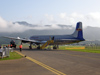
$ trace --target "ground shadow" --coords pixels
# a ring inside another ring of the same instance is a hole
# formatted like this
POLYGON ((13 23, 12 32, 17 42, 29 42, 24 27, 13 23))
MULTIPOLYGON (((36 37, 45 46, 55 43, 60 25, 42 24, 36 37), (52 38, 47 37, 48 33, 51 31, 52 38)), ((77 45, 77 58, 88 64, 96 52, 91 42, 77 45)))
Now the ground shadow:
MULTIPOLYGON (((66 50, 62 50, 52 49, 38 49, 34 48, 32 49, 26 48, 22 48, 22 51, 64 51, 66 50)), ((19 48, 17 48, 13 50, 17 50, 20 51, 20 49, 19 48)))

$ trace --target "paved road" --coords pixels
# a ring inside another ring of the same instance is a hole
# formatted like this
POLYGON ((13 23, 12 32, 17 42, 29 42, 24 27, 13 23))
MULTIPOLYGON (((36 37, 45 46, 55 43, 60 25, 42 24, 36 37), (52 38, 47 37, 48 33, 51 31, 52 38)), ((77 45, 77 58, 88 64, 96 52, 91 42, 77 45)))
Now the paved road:
MULTIPOLYGON (((56 50, 28 50, 26 49, 22 51, 22 54, 24 54, 34 59, 47 65, 61 72, 66 74, 67 75, 100 75, 100 54, 90 53, 80 52, 72 51, 56 50)), ((37 72, 39 72, 38 69, 37 72)), ((41 70, 43 70, 42 68, 41 70)))
POLYGON ((35 63, 31 62, 32 61, 25 59, 27 58, 20 58, 22 59, 10 60, 5 60, 7 61, 3 60, 5 61, 0 61, 0 75, 49 75, 47 74, 52 75, 56 75, 54 73, 42 67, 35 63))

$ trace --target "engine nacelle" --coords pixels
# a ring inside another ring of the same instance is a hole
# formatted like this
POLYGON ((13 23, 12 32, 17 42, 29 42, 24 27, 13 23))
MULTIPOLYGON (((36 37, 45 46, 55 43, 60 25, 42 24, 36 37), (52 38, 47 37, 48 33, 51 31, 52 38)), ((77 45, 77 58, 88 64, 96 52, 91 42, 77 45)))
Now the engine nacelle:
POLYGON ((16 45, 14 40, 11 40, 10 43, 10 48, 14 48, 12 47, 16 48, 16 45))

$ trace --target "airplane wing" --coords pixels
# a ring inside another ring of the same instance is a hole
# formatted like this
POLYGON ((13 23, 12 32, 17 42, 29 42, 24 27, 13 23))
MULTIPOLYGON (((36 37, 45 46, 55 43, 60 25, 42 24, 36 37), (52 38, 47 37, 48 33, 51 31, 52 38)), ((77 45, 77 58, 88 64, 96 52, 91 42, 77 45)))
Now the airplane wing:
POLYGON ((40 45, 41 42, 36 40, 32 40, 24 38, 17 37, 13 37, 3 36, 5 38, 14 39, 15 40, 19 40, 23 42, 24 42, 28 43, 26 42, 33 43, 39 43, 40 45))

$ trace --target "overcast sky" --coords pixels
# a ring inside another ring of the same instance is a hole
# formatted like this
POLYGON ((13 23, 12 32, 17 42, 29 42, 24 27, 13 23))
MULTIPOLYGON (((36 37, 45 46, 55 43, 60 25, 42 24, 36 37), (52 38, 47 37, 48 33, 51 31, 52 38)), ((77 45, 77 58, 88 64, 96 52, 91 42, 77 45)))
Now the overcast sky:
MULTIPOLYGON (((13 31, 19 31, 27 30, 27 27, 23 29, 23 26, 17 25, 19 24, 13 25, 12 21, 13 22, 20 21, 25 21, 33 24, 37 24, 41 26, 46 25, 51 25, 62 24, 71 25, 75 26, 78 21, 84 22, 83 23, 83 25, 84 27, 89 26, 100 27, 100 0, 0 0, 0 29, 1 27, 0 31, 3 32, 7 30, 7 28, 11 28, 8 30, 13 31), (20 27, 20 29, 18 30, 18 27, 20 27)), ((29 27, 28 29, 30 29, 29 27)))

